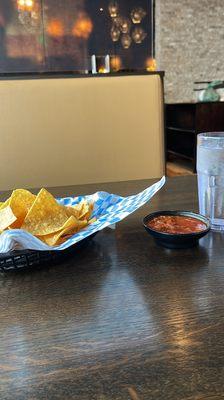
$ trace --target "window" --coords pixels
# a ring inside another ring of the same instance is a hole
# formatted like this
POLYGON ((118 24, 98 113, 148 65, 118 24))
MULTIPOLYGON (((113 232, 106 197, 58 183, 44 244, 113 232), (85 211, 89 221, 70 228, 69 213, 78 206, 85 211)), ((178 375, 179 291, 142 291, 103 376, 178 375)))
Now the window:
POLYGON ((75 71, 80 73, 91 71, 91 55, 110 55, 111 70, 142 70, 149 66, 153 55, 153 6, 151 0, 119 0, 115 1, 99 0, 1 0, 0 5, 0 73, 24 73, 75 71))

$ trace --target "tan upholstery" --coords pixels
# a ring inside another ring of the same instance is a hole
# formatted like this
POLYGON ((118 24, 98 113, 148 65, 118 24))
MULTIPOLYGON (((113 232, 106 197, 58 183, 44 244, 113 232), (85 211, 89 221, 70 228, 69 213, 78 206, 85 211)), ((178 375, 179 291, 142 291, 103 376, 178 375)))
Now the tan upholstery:
POLYGON ((162 91, 160 76, 156 75, 139 75, 118 77, 21 80, 0 81, 0 191, 17 187, 29 187, 54 186, 127 180, 160 177, 164 171, 163 116, 162 91))

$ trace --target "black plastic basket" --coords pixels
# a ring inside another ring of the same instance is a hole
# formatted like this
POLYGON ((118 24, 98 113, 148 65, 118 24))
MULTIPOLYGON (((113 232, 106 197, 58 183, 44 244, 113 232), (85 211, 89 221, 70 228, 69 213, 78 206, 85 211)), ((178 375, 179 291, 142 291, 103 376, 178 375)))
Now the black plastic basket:
POLYGON ((61 251, 47 251, 25 250, 18 250, 12 251, 5 253, 0 254, 0 273, 4 273, 6 272, 22 270, 40 266, 48 264, 57 263, 71 255, 83 246, 88 244, 92 239, 96 235, 94 234, 81 241, 65 250, 61 251))

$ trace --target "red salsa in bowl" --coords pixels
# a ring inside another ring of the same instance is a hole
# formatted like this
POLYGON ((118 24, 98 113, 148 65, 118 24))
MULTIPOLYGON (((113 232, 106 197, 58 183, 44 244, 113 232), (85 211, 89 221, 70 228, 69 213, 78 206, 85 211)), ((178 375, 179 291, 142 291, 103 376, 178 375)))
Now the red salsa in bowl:
POLYGON ((183 211, 159 211, 150 214, 146 216, 143 220, 143 225, 146 230, 154 239, 158 245, 169 248, 178 249, 192 247, 197 245, 200 238, 204 236, 209 232, 210 228, 210 224, 209 220, 205 217, 199 214, 193 212, 183 211))
POLYGON ((207 225, 199 219, 193 217, 181 215, 161 215, 156 217, 155 217, 147 223, 148 227, 156 231, 161 232, 173 234, 184 234, 195 233, 200 232, 207 229, 207 225))

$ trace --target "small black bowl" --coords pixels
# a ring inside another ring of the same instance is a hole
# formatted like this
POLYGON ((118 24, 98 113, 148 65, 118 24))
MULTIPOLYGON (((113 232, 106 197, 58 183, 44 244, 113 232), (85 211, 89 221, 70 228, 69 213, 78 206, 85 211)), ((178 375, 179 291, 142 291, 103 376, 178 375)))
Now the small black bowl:
POLYGON ((199 214, 193 212, 183 211, 160 211, 149 214, 143 218, 143 224, 147 232, 154 237, 156 243, 160 246, 172 249, 180 249, 192 247, 198 245, 198 241, 209 232, 210 228, 210 224, 209 220, 205 217, 199 214), (180 234, 174 234, 156 231, 147 226, 147 223, 154 218, 162 215, 177 216, 181 216, 192 217, 199 220, 204 223, 205 223, 206 227, 203 231, 198 232, 194 233, 180 234))

